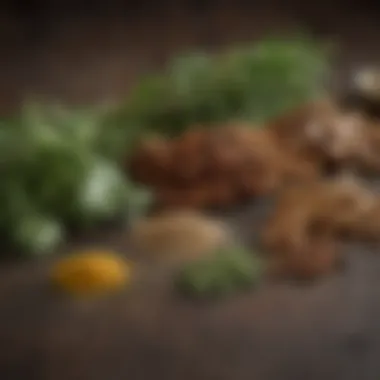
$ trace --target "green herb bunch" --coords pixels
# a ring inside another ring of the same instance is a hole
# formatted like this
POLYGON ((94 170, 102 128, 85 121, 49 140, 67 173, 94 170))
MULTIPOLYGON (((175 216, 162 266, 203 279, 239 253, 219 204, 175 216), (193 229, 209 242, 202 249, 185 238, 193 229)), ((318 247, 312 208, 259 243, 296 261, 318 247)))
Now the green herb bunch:
POLYGON ((131 124, 140 128, 171 135, 178 135, 191 124, 224 121, 231 119, 249 119, 260 122, 276 115, 292 107, 321 95, 324 91, 329 71, 329 56, 326 48, 309 38, 296 37, 285 39, 272 38, 264 40, 253 45, 230 50, 220 55, 196 54, 184 55, 172 61, 164 74, 151 76, 138 83, 125 105, 114 114, 123 128, 131 128, 131 124))
POLYGON ((183 268, 177 279, 176 285, 180 292, 190 297, 206 299, 211 298, 222 298, 231 294, 239 290, 247 289, 258 284, 264 269, 263 264, 258 256, 251 253, 240 247, 222 249, 209 258, 189 264, 183 268))
POLYGON ((125 214, 137 215, 150 201, 149 193, 136 187, 126 179, 123 172, 111 157, 107 155, 104 142, 107 134, 100 114, 92 110, 69 110, 56 106, 45 107, 29 103, 19 115, 12 119, 4 120, 0 127, 0 234, 17 248, 34 253, 41 253, 51 251, 64 239, 67 224, 79 227, 91 226, 103 221, 125 214))

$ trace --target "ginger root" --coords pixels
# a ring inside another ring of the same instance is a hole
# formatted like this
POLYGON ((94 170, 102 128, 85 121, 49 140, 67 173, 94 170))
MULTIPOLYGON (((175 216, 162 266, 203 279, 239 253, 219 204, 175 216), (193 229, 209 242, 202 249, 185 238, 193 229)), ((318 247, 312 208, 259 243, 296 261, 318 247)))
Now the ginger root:
MULTIPOLYGON (((379 203, 375 194, 368 188, 352 177, 343 177, 332 180, 319 181, 286 188, 279 197, 273 213, 267 222, 262 232, 262 244, 269 252, 274 263, 274 272, 282 272, 294 277, 308 277, 313 278, 331 272, 341 258, 339 243, 340 236, 353 237, 359 234, 359 227, 363 228, 360 234, 363 234, 364 221, 369 221, 369 215, 379 203)), ((372 223, 372 228, 376 231, 376 226, 372 223)))

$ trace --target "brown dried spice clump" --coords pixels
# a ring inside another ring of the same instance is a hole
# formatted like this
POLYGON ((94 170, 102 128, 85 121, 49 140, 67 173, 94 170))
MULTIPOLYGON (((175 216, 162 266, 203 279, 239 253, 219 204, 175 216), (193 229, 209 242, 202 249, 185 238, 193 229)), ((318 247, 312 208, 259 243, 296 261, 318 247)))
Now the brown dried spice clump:
POLYGON ((273 213, 266 224, 262 232, 262 244, 271 254, 272 259, 275 264, 276 271, 285 272, 290 276, 299 277, 298 271, 303 267, 305 276, 308 272, 311 277, 318 276, 332 271, 340 260, 339 237, 344 236, 356 236, 363 220, 368 220, 368 215, 378 203, 377 196, 369 189, 357 180, 351 177, 345 177, 332 180, 318 181, 288 188, 280 195, 273 213))

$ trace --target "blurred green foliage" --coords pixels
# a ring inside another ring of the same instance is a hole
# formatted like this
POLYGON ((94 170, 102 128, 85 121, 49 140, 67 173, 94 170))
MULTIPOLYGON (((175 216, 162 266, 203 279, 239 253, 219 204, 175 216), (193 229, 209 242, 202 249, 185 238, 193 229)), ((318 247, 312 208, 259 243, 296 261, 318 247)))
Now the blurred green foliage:
POLYGON ((119 131, 126 130, 130 141, 131 128, 137 132, 152 131, 171 136, 178 135, 191 124, 223 121, 231 119, 248 119, 258 122, 262 122, 290 108, 324 94, 330 69, 329 50, 326 46, 308 37, 299 36, 286 38, 269 38, 249 46, 232 49, 224 53, 214 55, 197 53, 184 55, 172 60, 163 74, 149 76, 140 81, 132 91, 130 96, 123 105, 110 114, 113 124, 118 125, 119 131))

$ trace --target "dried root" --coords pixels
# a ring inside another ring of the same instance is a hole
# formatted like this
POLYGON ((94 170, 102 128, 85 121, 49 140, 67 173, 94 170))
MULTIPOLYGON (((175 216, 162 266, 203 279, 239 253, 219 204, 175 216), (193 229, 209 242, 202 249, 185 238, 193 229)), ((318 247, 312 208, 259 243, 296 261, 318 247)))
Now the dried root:
POLYGON ((290 187, 280 195, 276 206, 262 233, 262 244, 269 252, 274 263, 273 272, 282 275, 286 275, 298 278, 303 277, 313 278, 331 272, 341 260, 339 241, 342 236, 354 238, 363 234, 369 226, 364 227, 364 222, 369 223, 374 232, 378 227, 374 222, 374 218, 370 220, 369 215, 374 214, 376 209, 380 211, 379 201, 374 193, 357 180, 351 177, 343 177, 328 181, 323 181, 290 187))

